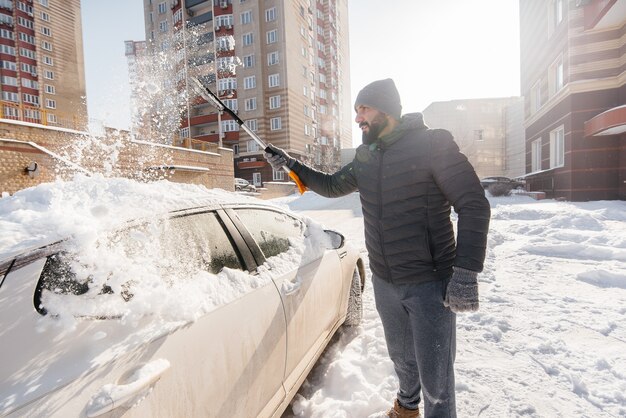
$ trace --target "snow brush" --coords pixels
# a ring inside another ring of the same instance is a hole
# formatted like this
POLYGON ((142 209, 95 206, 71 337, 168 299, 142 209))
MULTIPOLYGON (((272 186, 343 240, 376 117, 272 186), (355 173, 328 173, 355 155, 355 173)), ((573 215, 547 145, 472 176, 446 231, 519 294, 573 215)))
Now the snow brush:
MULTIPOLYGON (((276 154, 257 136, 250 128, 246 126, 244 122, 236 113, 226 106, 224 104, 213 92, 195 77, 190 77, 190 79, 200 90, 200 95, 219 110, 225 112, 231 116, 246 133, 252 137, 252 139, 267 153, 276 154)), ((285 165, 282 168, 296 184, 301 195, 306 191, 306 187, 297 175, 285 165)))

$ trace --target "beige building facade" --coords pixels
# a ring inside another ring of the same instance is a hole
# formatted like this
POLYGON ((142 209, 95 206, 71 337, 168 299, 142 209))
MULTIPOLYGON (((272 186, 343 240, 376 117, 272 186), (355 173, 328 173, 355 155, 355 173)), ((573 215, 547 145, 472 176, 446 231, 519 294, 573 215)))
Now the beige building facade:
POLYGON ((432 128, 441 128, 449 130, 454 137, 460 149, 468 158, 474 167, 479 177, 496 176, 516 177, 524 174, 524 152, 523 121, 521 117, 521 107, 524 99, 517 97, 503 98, 470 99, 431 103, 423 112, 425 123, 432 128))
MULTIPOLYGON (((187 76, 198 76, 263 140, 285 149, 295 156, 321 168, 339 167, 341 149, 351 147, 351 120, 347 0, 167 0, 144 0, 147 45, 152 52, 183 47, 187 50, 181 54, 175 79, 177 88, 190 91, 187 76)), ((212 106, 196 98, 193 93, 189 95, 190 103, 182 117, 180 136, 198 148, 203 141, 233 149, 235 156, 235 175, 248 180, 260 187, 265 182, 288 180, 283 172, 274 172, 264 159, 262 149, 226 114, 219 115, 212 106)))

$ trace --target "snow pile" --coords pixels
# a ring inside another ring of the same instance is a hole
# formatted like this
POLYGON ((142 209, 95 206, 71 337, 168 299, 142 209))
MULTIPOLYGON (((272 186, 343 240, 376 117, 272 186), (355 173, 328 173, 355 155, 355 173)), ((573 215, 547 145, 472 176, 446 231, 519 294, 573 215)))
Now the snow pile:
MULTIPOLYGON (((533 200, 522 196, 491 198, 492 216, 485 269, 480 275, 481 306, 479 312, 458 315, 456 378, 458 416, 463 417, 607 417, 626 416, 626 201, 575 203, 533 200)), ((367 283, 364 298, 364 321, 358 332, 342 335, 329 347, 307 379, 284 417, 324 417, 377 416, 391 404, 397 389, 397 381, 386 351, 382 327, 374 305, 371 283, 367 283)), ((351 220, 342 208, 360 204, 356 193, 333 201, 306 193, 302 197, 292 196, 277 201, 345 233, 348 239, 358 242, 364 252, 362 218, 357 215, 351 220)))

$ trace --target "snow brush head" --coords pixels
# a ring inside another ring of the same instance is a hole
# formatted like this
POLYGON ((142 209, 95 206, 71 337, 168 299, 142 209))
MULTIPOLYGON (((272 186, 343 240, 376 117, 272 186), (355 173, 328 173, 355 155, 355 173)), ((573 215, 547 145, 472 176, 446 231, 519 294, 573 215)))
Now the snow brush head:
POLYGON ((355 109, 360 105, 368 106, 376 109, 398 120, 401 118, 401 111, 402 109, 400 97, 393 80, 389 78, 388 79, 378 80, 366 85, 358 94, 354 105, 355 109))

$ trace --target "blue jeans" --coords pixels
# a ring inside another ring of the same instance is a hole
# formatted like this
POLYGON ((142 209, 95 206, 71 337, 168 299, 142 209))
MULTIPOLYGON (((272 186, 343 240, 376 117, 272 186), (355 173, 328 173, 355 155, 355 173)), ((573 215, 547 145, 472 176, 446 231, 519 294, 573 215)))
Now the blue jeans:
POLYGON ((455 396, 454 365, 456 345, 456 315, 443 305, 447 281, 435 281, 418 284, 402 284, 398 285, 387 282, 373 275, 372 280, 376 306, 382 321, 388 351, 399 380, 398 402, 407 409, 417 409, 420 401, 420 391, 424 399, 424 414, 426 418, 443 417, 456 418, 455 396))

